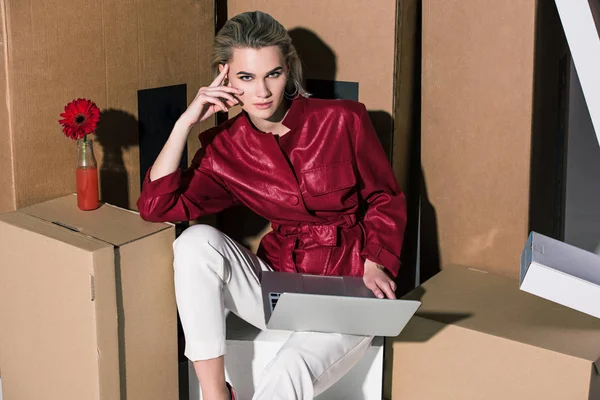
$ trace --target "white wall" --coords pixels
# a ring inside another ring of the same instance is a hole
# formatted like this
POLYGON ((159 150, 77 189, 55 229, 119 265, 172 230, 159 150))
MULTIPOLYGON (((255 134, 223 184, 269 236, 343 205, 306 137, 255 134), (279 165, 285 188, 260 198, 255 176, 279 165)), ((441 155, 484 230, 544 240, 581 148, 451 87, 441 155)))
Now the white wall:
POLYGON ((566 198, 565 213, 565 242, 600 255, 600 149, 578 77, 573 65, 571 65, 570 76, 569 108, 567 150, 566 198))

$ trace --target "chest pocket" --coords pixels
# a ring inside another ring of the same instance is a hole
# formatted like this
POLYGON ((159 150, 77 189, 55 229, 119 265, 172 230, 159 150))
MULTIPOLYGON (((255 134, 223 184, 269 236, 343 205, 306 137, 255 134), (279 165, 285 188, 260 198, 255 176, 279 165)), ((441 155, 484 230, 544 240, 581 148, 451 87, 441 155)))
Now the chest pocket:
POLYGON ((303 192, 305 203, 308 209, 316 211, 343 211, 357 204, 357 181, 353 166, 351 161, 343 161, 302 171, 303 188, 303 192))

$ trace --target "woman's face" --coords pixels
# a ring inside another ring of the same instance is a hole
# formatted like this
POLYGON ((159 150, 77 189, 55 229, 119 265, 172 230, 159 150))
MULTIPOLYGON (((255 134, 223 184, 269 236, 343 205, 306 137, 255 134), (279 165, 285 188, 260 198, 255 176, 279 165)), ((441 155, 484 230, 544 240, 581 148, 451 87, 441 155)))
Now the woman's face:
POLYGON ((276 45, 259 49, 243 48, 234 50, 232 59, 229 63, 228 85, 243 90, 243 94, 235 96, 240 100, 240 104, 245 111, 252 116, 267 120, 274 116, 283 104, 285 88, 289 72, 281 51, 276 45))

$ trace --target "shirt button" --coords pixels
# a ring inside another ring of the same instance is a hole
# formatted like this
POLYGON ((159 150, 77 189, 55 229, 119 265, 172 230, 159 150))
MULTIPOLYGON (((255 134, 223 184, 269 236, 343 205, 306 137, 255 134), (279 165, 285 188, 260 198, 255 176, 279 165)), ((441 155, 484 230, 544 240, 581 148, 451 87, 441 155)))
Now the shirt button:
POLYGON ((299 204, 299 200, 298 196, 293 195, 291 196, 290 196, 288 200, 290 204, 294 205, 298 205, 299 204))

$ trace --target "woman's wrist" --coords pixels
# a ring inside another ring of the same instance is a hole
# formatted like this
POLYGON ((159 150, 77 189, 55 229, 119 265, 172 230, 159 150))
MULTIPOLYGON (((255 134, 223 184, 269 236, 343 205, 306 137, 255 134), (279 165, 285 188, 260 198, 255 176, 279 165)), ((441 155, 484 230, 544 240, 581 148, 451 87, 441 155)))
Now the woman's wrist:
POLYGON ((192 124, 182 116, 176 122, 173 129, 172 134, 174 134, 187 137, 192 129, 193 128, 193 124, 192 124))
POLYGON ((370 260, 371 259, 366 259, 365 262, 365 266, 379 268, 377 269, 385 270, 385 267, 375 262, 370 260))
POLYGON ((182 152, 189 137, 189 135, 193 128, 193 124, 188 123, 185 119, 179 118, 175 123, 171 132, 168 142, 171 142, 171 146, 175 145, 176 148, 180 148, 182 152))

